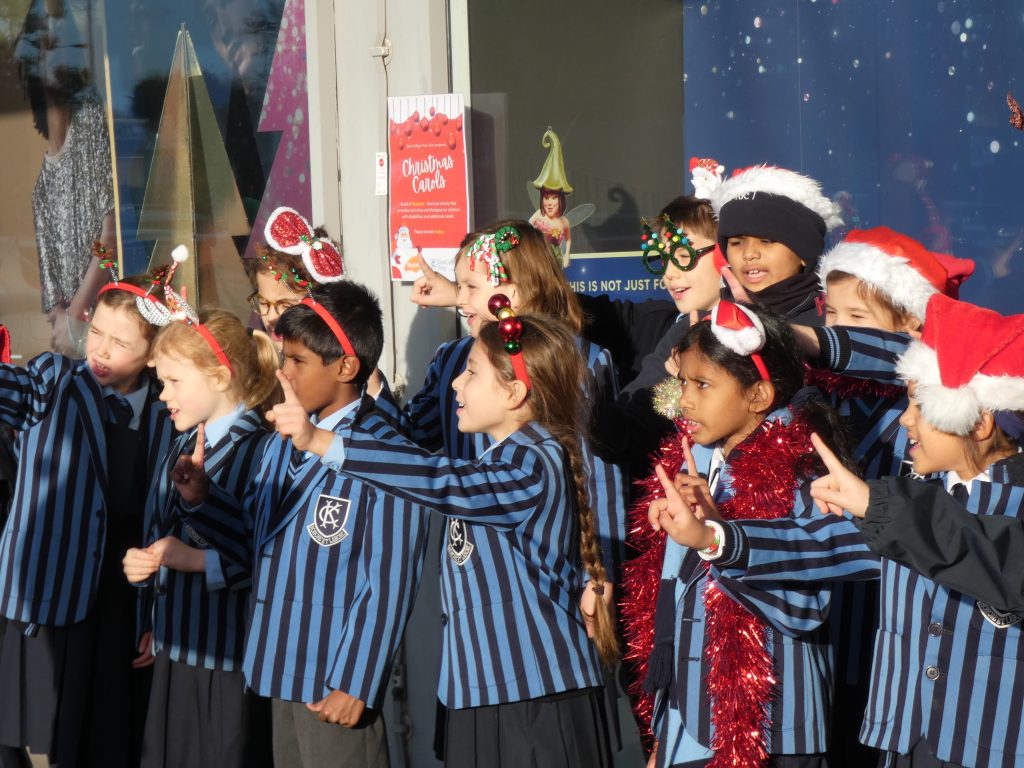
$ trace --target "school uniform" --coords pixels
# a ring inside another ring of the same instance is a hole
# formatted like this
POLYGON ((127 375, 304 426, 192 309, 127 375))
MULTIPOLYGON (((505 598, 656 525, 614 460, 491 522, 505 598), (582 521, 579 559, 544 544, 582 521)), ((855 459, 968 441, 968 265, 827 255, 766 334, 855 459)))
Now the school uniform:
POLYGON ((489 448, 474 461, 432 455, 408 441, 397 447, 398 435, 383 421, 375 429, 363 424, 338 438, 332 451, 343 470, 445 515, 448 529, 446 555, 442 556, 441 588, 443 648, 438 697, 449 710, 445 765, 473 765, 494 757, 495 745, 501 745, 501 758, 530 754, 537 765, 548 765, 553 753, 562 757, 565 765, 605 765, 610 761, 601 689, 603 678, 595 647, 588 637, 578 607, 583 575, 567 460, 560 445, 541 425, 530 423, 489 448), (531 701, 530 707, 505 707, 531 701))
MULTIPOLYGON (((674 593, 668 593, 674 624, 671 684, 656 692, 652 730, 659 741, 658 766, 704 765, 713 755, 709 748, 714 736, 710 702, 704 682, 708 673, 706 652, 704 593, 710 578, 767 626, 767 650, 772 659, 775 682, 772 694, 766 745, 775 765, 819 765, 827 746, 831 676, 831 657, 825 624, 830 608, 831 592, 828 583, 806 588, 787 582, 784 573, 773 579, 746 582, 733 578, 727 568, 735 554, 725 550, 709 569, 695 551, 667 539, 661 579, 673 583, 674 593)), ((714 502, 719 506, 733 496, 730 464, 716 448, 693 445, 696 465, 709 468, 714 502)), ((726 544, 738 525, 756 522, 776 524, 789 519, 806 520, 817 516, 809 495, 809 482, 805 482, 795 492, 791 518, 762 521, 725 521, 726 544)), ((784 408, 769 414, 768 418, 790 422, 791 412, 784 408)), ((801 555, 790 552, 794 561, 801 555)))
POLYGON ((0 743, 26 746, 63 765, 130 765, 137 760, 150 671, 130 668, 141 636, 134 592, 124 578, 120 562, 127 547, 140 545, 143 532, 142 510, 146 487, 157 457, 166 453, 173 431, 163 404, 158 401, 159 384, 144 374, 140 390, 123 397, 99 384, 85 363, 47 352, 34 359, 23 369, 0 365, 0 420, 20 432, 17 444, 20 461, 13 505, 0 542, 0 613, 9 620, 0 666, 0 743))
MULTIPOLYGON (((316 456, 293 449, 290 441, 270 439, 259 462, 260 470, 238 499, 213 483, 207 501, 196 510, 185 510, 186 521, 228 561, 252 568, 253 596, 242 666, 247 683, 256 694, 272 698, 275 766, 302 765, 308 768, 347 757, 361 765, 387 765, 386 735, 379 714, 392 660, 410 613, 423 560, 426 529, 426 510, 343 472, 333 471, 316 456), (304 704, 318 702, 337 689, 366 702, 363 727, 354 729, 320 723, 304 704)), ((357 400, 319 423, 320 428, 338 430, 356 423, 382 424, 370 398, 357 400)))
MULTIPOLYGON (((196 430, 180 434, 152 480, 146 510, 148 525, 145 546, 169 535, 205 553, 205 573, 188 573, 161 567, 145 591, 152 603, 154 653, 154 677, 143 747, 143 767, 192 765, 198 768, 241 768, 270 764, 270 718, 269 701, 246 691, 242 670, 245 630, 251 594, 251 569, 222 559, 197 532, 180 518, 181 500, 172 483, 172 471, 179 457, 195 450, 196 430)), ((243 493, 269 438, 259 412, 238 406, 232 413, 206 423, 205 471, 212 481, 237 498, 243 493)))

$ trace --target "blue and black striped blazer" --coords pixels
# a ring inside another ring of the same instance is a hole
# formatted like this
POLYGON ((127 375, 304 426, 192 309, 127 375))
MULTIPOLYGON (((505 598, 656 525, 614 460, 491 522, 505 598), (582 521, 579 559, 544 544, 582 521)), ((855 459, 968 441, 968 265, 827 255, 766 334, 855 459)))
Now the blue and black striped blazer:
MULTIPOLYGON (((676 579, 675 654, 673 681, 669 690, 657 695, 653 727, 668 766, 677 761, 675 751, 682 748, 684 730, 701 745, 710 746, 713 737, 710 704, 705 683, 707 673, 704 626, 705 615, 703 597, 709 578, 740 604, 760 618, 767 625, 767 648, 773 659, 775 683, 772 699, 768 748, 772 754, 799 754, 820 753, 826 751, 832 672, 827 633, 824 627, 830 609, 831 589, 829 584, 813 585, 789 582, 783 577, 750 582, 733 578, 717 560, 709 570, 696 553, 668 538, 661 578, 676 579)), ((806 519, 818 516, 809 495, 809 480, 795 492, 792 519, 806 519)), ((728 459, 723 464, 714 496, 717 505, 733 497, 728 459)), ((712 447, 692 446, 697 467, 708 467, 712 447)), ((735 528, 755 521, 726 522, 727 541, 735 539, 735 528)), ((768 416, 786 421, 792 417, 787 409, 779 409, 768 416)))
MULTIPOLYGON (((440 345, 429 366, 423 387, 403 409, 399 409, 387 390, 378 399, 378 407, 411 440, 429 451, 441 451, 450 458, 472 459, 481 455, 493 441, 483 433, 463 433, 458 430, 457 406, 452 382, 464 370, 474 339, 469 336, 440 345)), ((588 468, 588 491, 590 503, 595 515, 599 545, 608 578, 614 582, 624 556, 627 503, 626 479, 622 469, 594 455, 589 444, 583 444, 584 465, 588 468)), ((618 392, 615 370, 608 351, 582 339, 577 340, 591 376, 591 396, 595 401, 614 400, 618 392)))
MULTIPOLYGON (((165 653, 174 661, 208 669, 233 670, 241 667, 251 591, 251 568, 224 559, 219 563, 224 582, 210 585, 206 573, 188 573, 161 567, 150 587, 153 613, 153 638, 156 651, 165 653)), ((251 476, 257 470, 269 436, 258 411, 248 410, 233 423, 226 434, 205 451, 205 468, 210 480, 236 499, 241 497, 251 476)), ((146 546, 166 536, 173 536, 190 546, 209 552, 209 545, 181 516, 180 498, 173 486, 171 472, 180 455, 197 433, 193 430, 180 435, 156 473, 151 484, 146 509, 148 528, 145 542, 146 546)))
MULTIPOLYGON (((343 472, 332 471, 317 457, 307 454, 297 468, 290 467, 292 443, 272 438, 260 459, 258 473, 238 499, 214 484, 207 502, 196 511, 186 511, 186 521, 227 559, 253 568, 253 602, 245 648, 243 669, 249 686, 260 695, 296 702, 317 702, 334 690, 342 690, 374 708, 378 707, 387 685, 390 666, 411 610, 425 554, 427 510, 343 472)), ((385 424, 367 397, 358 408, 341 420, 336 431, 358 423, 371 430, 385 424)))
POLYGON ((397 447, 398 434, 383 422, 371 430, 369 423, 346 433, 343 470, 438 511, 447 518, 448 536, 441 588, 443 648, 438 698, 452 709, 500 704, 601 685, 603 680, 594 645, 587 636, 578 604, 583 581, 573 498, 563 449, 547 431, 532 422, 493 446, 478 460, 453 459, 430 453, 408 441, 397 447))
MULTIPOLYGON (((108 475, 105 429, 107 410, 102 388, 83 361, 77 361, 52 353, 45 353, 31 360, 25 369, 0 364, 0 421, 20 432, 17 441, 19 461, 14 500, 0 543, 0 614, 9 619, 41 625, 64 626, 84 620, 94 605, 106 540, 106 499, 108 475)), ((141 421, 148 442, 146 476, 148 483, 158 459, 166 453, 174 431, 163 403, 158 400, 160 385, 144 372, 143 379, 149 391, 141 421)))

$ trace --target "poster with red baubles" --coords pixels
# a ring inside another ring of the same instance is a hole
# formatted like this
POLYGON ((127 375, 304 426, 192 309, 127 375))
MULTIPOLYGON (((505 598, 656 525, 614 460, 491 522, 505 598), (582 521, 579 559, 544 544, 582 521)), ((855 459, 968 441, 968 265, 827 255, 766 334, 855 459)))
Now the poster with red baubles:
POLYGON ((470 215, 464 101, 461 93, 388 98, 390 172, 389 177, 389 264, 392 281, 412 281, 422 274, 424 259, 432 269, 452 278, 454 274, 454 259, 460 243, 469 228, 470 215))

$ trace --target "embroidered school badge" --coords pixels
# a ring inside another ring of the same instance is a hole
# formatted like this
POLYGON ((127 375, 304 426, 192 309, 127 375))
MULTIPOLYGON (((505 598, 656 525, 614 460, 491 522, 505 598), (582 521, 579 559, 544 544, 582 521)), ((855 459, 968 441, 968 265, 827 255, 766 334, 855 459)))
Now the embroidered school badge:
POLYGON ((1006 629, 1020 622, 1023 617, 1013 613, 999 611, 989 604, 977 600, 977 606, 983 617, 994 626, 999 629, 1006 629))
POLYGON ((208 542, 204 538, 199 535, 191 525, 185 524, 185 531, 191 540, 201 547, 208 547, 208 542))
POLYGON ((312 539, 321 547, 331 547, 343 541, 349 534, 345 528, 350 508, 350 500, 321 494, 318 499, 314 511, 314 521, 307 526, 307 531, 312 539))
POLYGON ((460 519, 451 519, 448 524, 448 539, 447 550, 450 557, 457 565, 462 566, 470 557, 475 547, 468 537, 468 532, 464 522, 460 519))

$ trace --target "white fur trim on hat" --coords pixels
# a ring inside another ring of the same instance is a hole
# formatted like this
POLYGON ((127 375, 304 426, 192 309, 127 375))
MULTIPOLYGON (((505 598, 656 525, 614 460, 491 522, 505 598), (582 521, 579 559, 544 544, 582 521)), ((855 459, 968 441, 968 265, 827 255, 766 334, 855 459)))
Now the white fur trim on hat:
POLYGON ((711 329, 717 340, 729 349, 739 355, 747 356, 762 349, 766 340, 766 334, 762 323, 757 315, 740 305, 736 305, 739 310, 750 319, 753 325, 737 330, 723 327, 718 324, 718 310, 720 305, 716 305, 713 309, 711 315, 711 329))
POLYGON ((763 165, 749 168, 722 182, 718 188, 712 191, 709 199, 716 216, 720 214, 722 207, 730 201, 758 192, 783 196, 787 197, 816 213, 825 221, 827 232, 843 224, 839 207, 822 193, 820 183, 811 178, 786 169, 763 165))
POLYGON ((869 244, 857 242, 841 242, 822 257, 818 271, 822 287, 827 290, 827 276, 834 271, 844 272, 855 276, 883 295, 898 308, 909 312, 920 320, 924 319, 928 300, 937 290, 924 276, 913 267, 905 257, 891 255, 869 244))
POLYGON ((925 420, 939 430, 958 435, 968 435, 979 420, 983 408, 976 393, 970 384, 953 389, 942 384, 936 352, 921 341, 914 341, 897 362, 897 373, 904 381, 916 383, 915 396, 925 420))

